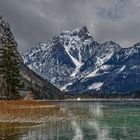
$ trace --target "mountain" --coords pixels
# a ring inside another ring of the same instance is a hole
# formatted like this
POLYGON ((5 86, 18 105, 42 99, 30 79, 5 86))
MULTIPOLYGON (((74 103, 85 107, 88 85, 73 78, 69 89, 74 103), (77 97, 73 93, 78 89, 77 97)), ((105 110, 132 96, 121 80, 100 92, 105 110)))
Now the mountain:
MULTIPOLYGON (((38 99, 57 99, 62 98, 64 97, 64 93, 62 92, 57 88, 51 84, 48 80, 43 78, 33 71, 28 68, 23 62, 23 60, 21 56, 16 49, 16 53, 19 55, 20 61, 20 72, 21 76, 22 86, 20 90, 32 90, 34 94, 35 94, 38 99)), ((2 47, 1 40, 4 36, 5 36, 16 42, 12 33, 10 29, 10 26, 6 20, 2 17, 0 17, 0 47, 2 47)), ((0 82, 0 86, 1 92, 3 87, 1 81, 1 79, 0 82)))
POLYGON ((85 26, 83 27, 75 30, 71 32, 67 31, 62 32, 59 36, 57 36, 53 37, 51 41, 50 40, 47 44, 41 43, 37 44, 36 46, 26 52, 22 55, 24 62, 28 67, 43 77, 49 79, 49 81, 55 85, 60 88, 63 88, 68 84, 78 79, 79 79, 80 69, 89 58, 97 52, 98 47, 99 43, 95 42, 91 35, 89 33, 86 27, 85 26))
POLYGON ((140 79, 139 81, 140 75, 140 43, 135 44, 135 45, 129 48, 121 48, 120 45, 112 41, 108 41, 102 44, 96 42, 89 32, 85 26, 84 27, 76 29, 72 31, 64 31, 59 35, 54 37, 47 43, 39 43, 34 47, 23 53, 22 57, 25 65, 26 65, 32 70, 41 76, 48 80, 53 84, 62 90, 67 91, 71 93, 86 93, 84 92, 93 93, 126 93, 134 91, 140 89, 140 79))
POLYGON ((65 95, 65 93, 61 91, 47 80, 43 78, 31 70, 23 63, 21 63, 20 66, 21 80, 23 84, 22 84, 23 86, 21 88, 22 91, 31 90, 32 90, 33 93, 37 99, 63 99, 65 95))
POLYGON ((67 88, 73 92, 86 92, 93 93, 97 92, 104 93, 127 93, 139 90, 140 84, 140 43, 136 44, 132 47, 131 48, 127 48, 121 49, 116 53, 107 61, 101 66, 94 71, 88 74, 88 75, 81 79, 77 82, 73 83, 74 84, 68 87, 67 88))

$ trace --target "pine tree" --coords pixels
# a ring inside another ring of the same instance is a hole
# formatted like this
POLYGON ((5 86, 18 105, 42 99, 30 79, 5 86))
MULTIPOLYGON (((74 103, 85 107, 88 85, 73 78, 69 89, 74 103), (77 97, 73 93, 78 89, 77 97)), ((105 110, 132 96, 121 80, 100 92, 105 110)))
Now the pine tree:
POLYGON ((1 37, 1 41, 0 56, 0 73, 2 77, 3 81, 4 91, 4 95, 6 98, 7 99, 15 99, 19 97, 18 89, 20 85, 20 77, 19 62, 19 56, 16 48, 17 46, 17 45, 14 39, 6 35, 3 35, 3 37, 1 37))

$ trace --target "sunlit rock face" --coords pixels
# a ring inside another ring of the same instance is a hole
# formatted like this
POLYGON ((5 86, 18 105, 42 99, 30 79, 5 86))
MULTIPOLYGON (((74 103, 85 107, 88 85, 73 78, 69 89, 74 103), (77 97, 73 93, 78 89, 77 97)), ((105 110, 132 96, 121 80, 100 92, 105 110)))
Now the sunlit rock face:
POLYGON ((121 48, 120 45, 112 41, 108 41, 102 44, 96 42, 89 32, 85 26, 84 27, 76 29, 72 31, 64 31, 59 35, 54 37, 47 43, 39 43, 35 46, 29 50, 23 53, 22 57, 24 61, 24 64, 28 66, 32 70, 44 78, 48 79, 52 83, 62 90, 67 91, 71 93, 86 93, 84 92, 93 93, 97 92, 104 93, 125 93, 129 92, 134 91, 139 88, 140 82, 139 65, 140 67, 140 43, 138 43, 133 46, 129 48, 121 48))

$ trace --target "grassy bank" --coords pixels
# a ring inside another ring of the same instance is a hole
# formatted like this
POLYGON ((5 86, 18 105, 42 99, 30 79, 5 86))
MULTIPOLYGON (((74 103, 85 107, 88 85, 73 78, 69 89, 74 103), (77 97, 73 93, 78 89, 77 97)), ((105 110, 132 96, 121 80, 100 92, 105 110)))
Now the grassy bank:
POLYGON ((59 110, 61 110, 59 106, 56 104, 48 102, 30 101, 0 101, 0 122, 17 122, 21 123, 23 122, 32 123, 36 123, 45 122, 49 121, 50 117, 51 119, 53 118, 55 119, 56 117, 61 118, 62 115, 63 117, 63 113, 59 110))

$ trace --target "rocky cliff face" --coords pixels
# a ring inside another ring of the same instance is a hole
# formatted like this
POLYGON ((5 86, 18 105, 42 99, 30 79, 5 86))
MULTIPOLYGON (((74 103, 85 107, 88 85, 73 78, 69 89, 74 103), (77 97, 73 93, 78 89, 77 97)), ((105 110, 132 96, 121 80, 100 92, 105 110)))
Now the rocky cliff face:
MULTIPOLYGON (((17 49, 16 51, 21 59, 20 60, 20 67, 21 79, 23 83, 24 87, 23 85, 22 90, 28 90, 32 89, 36 95, 37 98, 42 99, 48 98, 51 99, 55 99, 62 98, 64 97, 64 93, 62 92, 57 88, 50 83, 45 79, 40 76, 36 73, 31 70, 25 65, 24 66, 23 60, 21 56, 18 52, 17 49)), ((8 23, 3 17, 0 17, 0 48, 2 44, 1 43, 1 39, 5 36, 16 42, 12 33, 10 29, 10 27, 8 23)), ((2 84, 0 84, 0 88, 2 91, 2 84)))
POLYGON ((125 93, 129 92, 134 91, 140 88, 140 44, 138 43, 133 46, 129 48, 121 48, 120 45, 112 41, 108 41, 102 44, 97 43, 90 34, 85 26, 84 27, 76 29, 72 31, 64 31, 59 35, 54 37, 47 43, 40 43, 23 54, 22 57, 24 61, 24 64, 28 66, 32 70, 37 73, 41 76, 47 79, 54 84, 59 88, 65 91, 68 91, 72 93, 81 93, 88 92, 93 93, 97 92, 104 93, 125 93))
POLYGON ((12 33, 10 30, 10 26, 9 26, 8 22, 6 22, 4 18, 0 16, 0 37, 4 36, 4 35, 8 36, 12 39, 14 40, 12 33))

